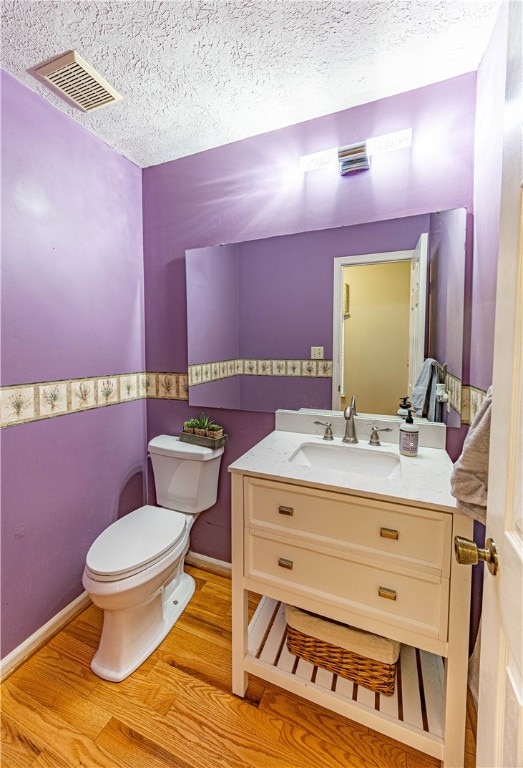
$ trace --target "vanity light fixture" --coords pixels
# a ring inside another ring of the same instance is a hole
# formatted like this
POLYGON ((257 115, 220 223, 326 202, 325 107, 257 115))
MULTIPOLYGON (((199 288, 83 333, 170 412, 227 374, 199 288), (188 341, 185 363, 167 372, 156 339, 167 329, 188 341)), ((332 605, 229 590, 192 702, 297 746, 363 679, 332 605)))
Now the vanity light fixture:
POLYGON ((367 149, 369 156, 373 156, 405 148, 410 147, 412 143, 412 128, 402 130, 368 139, 367 140, 367 149))
POLYGON ((338 148, 332 148, 311 154, 304 155, 300 157, 300 169, 304 172, 306 172, 336 165, 338 161, 338 148))
POLYGON ((304 172, 334 166, 338 166, 341 175, 345 175, 353 171, 369 169, 370 165, 370 160, 372 156, 409 147, 412 143, 412 129, 408 128, 395 132, 375 137, 359 142, 341 147, 329 149, 306 155, 300 156, 300 169, 304 172))
POLYGON ((339 171, 340 175, 346 175, 349 173, 362 170, 366 170, 370 168, 370 158, 367 149, 366 141, 364 141, 338 148, 337 155, 339 166, 339 171))

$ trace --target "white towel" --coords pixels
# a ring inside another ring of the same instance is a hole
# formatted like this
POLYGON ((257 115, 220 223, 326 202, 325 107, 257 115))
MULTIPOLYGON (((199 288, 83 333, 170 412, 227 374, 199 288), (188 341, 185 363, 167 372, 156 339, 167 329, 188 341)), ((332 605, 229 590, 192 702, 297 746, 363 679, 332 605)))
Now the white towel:
POLYGON ((311 637, 371 659, 387 664, 392 664, 396 662, 400 652, 401 644, 397 641, 327 619, 296 608, 287 604, 285 608, 286 621, 289 626, 311 637))
POLYGON ((462 453, 454 465, 451 477, 451 493, 457 499, 459 507, 465 514, 486 525, 490 434, 492 391, 491 386, 474 419, 463 445, 462 453))
POLYGON ((439 365, 435 359, 427 358, 422 365, 421 369, 412 391, 411 402, 417 416, 422 417, 425 413, 429 421, 435 422, 439 416, 439 412, 438 404, 436 400, 436 385, 438 382, 438 373, 439 365))

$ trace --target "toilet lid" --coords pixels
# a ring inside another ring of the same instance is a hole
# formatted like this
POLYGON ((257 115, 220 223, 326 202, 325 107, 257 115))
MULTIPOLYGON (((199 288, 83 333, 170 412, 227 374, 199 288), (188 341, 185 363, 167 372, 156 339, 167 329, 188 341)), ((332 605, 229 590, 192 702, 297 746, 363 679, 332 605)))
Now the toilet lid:
POLYGON ((115 579, 136 573, 161 558, 183 538, 187 528, 187 517, 179 512, 149 505, 146 505, 135 510, 115 522, 102 532, 91 546, 87 554, 86 567, 94 574, 115 579))

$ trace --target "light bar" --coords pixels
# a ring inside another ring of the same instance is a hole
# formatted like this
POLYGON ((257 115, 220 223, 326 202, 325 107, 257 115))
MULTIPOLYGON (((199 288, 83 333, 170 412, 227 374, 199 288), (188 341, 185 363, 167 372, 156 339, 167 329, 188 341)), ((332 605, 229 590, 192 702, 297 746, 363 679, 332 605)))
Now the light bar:
POLYGON ((338 148, 333 148, 306 155, 300 157, 300 169, 304 172, 332 166, 337 166, 338 160, 338 148))
POLYGON ((368 170, 370 167, 370 161, 366 146, 366 142, 360 142, 338 148, 338 155, 339 171, 342 176, 352 172, 362 170, 368 170))
POLYGON ((368 139, 366 143, 369 156, 380 154, 405 148, 411 146, 412 142, 412 129, 410 128, 368 139))
POLYGON ((354 170, 361 170, 369 168, 369 157, 409 147, 412 143, 412 129, 408 128, 395 132, 378 136, 353 144, 342 147, 332 148, 300 157, 300 170, 304 172, 330 167, 337 167, 342 175, 354 170))

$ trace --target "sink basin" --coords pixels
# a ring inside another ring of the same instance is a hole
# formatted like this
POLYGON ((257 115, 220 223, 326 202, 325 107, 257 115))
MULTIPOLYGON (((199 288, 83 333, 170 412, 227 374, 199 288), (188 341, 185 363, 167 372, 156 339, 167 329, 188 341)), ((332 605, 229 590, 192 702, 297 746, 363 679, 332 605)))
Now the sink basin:
POLYGON ((321 468, 340 472, 361 474, 383 478, 401 478, 401 466, 399 457, 392 453, 380 450, 376 450, 344 444, 340 445, 309 443, 304 443, 289 457, 288 462, 316 468, 321 468))

